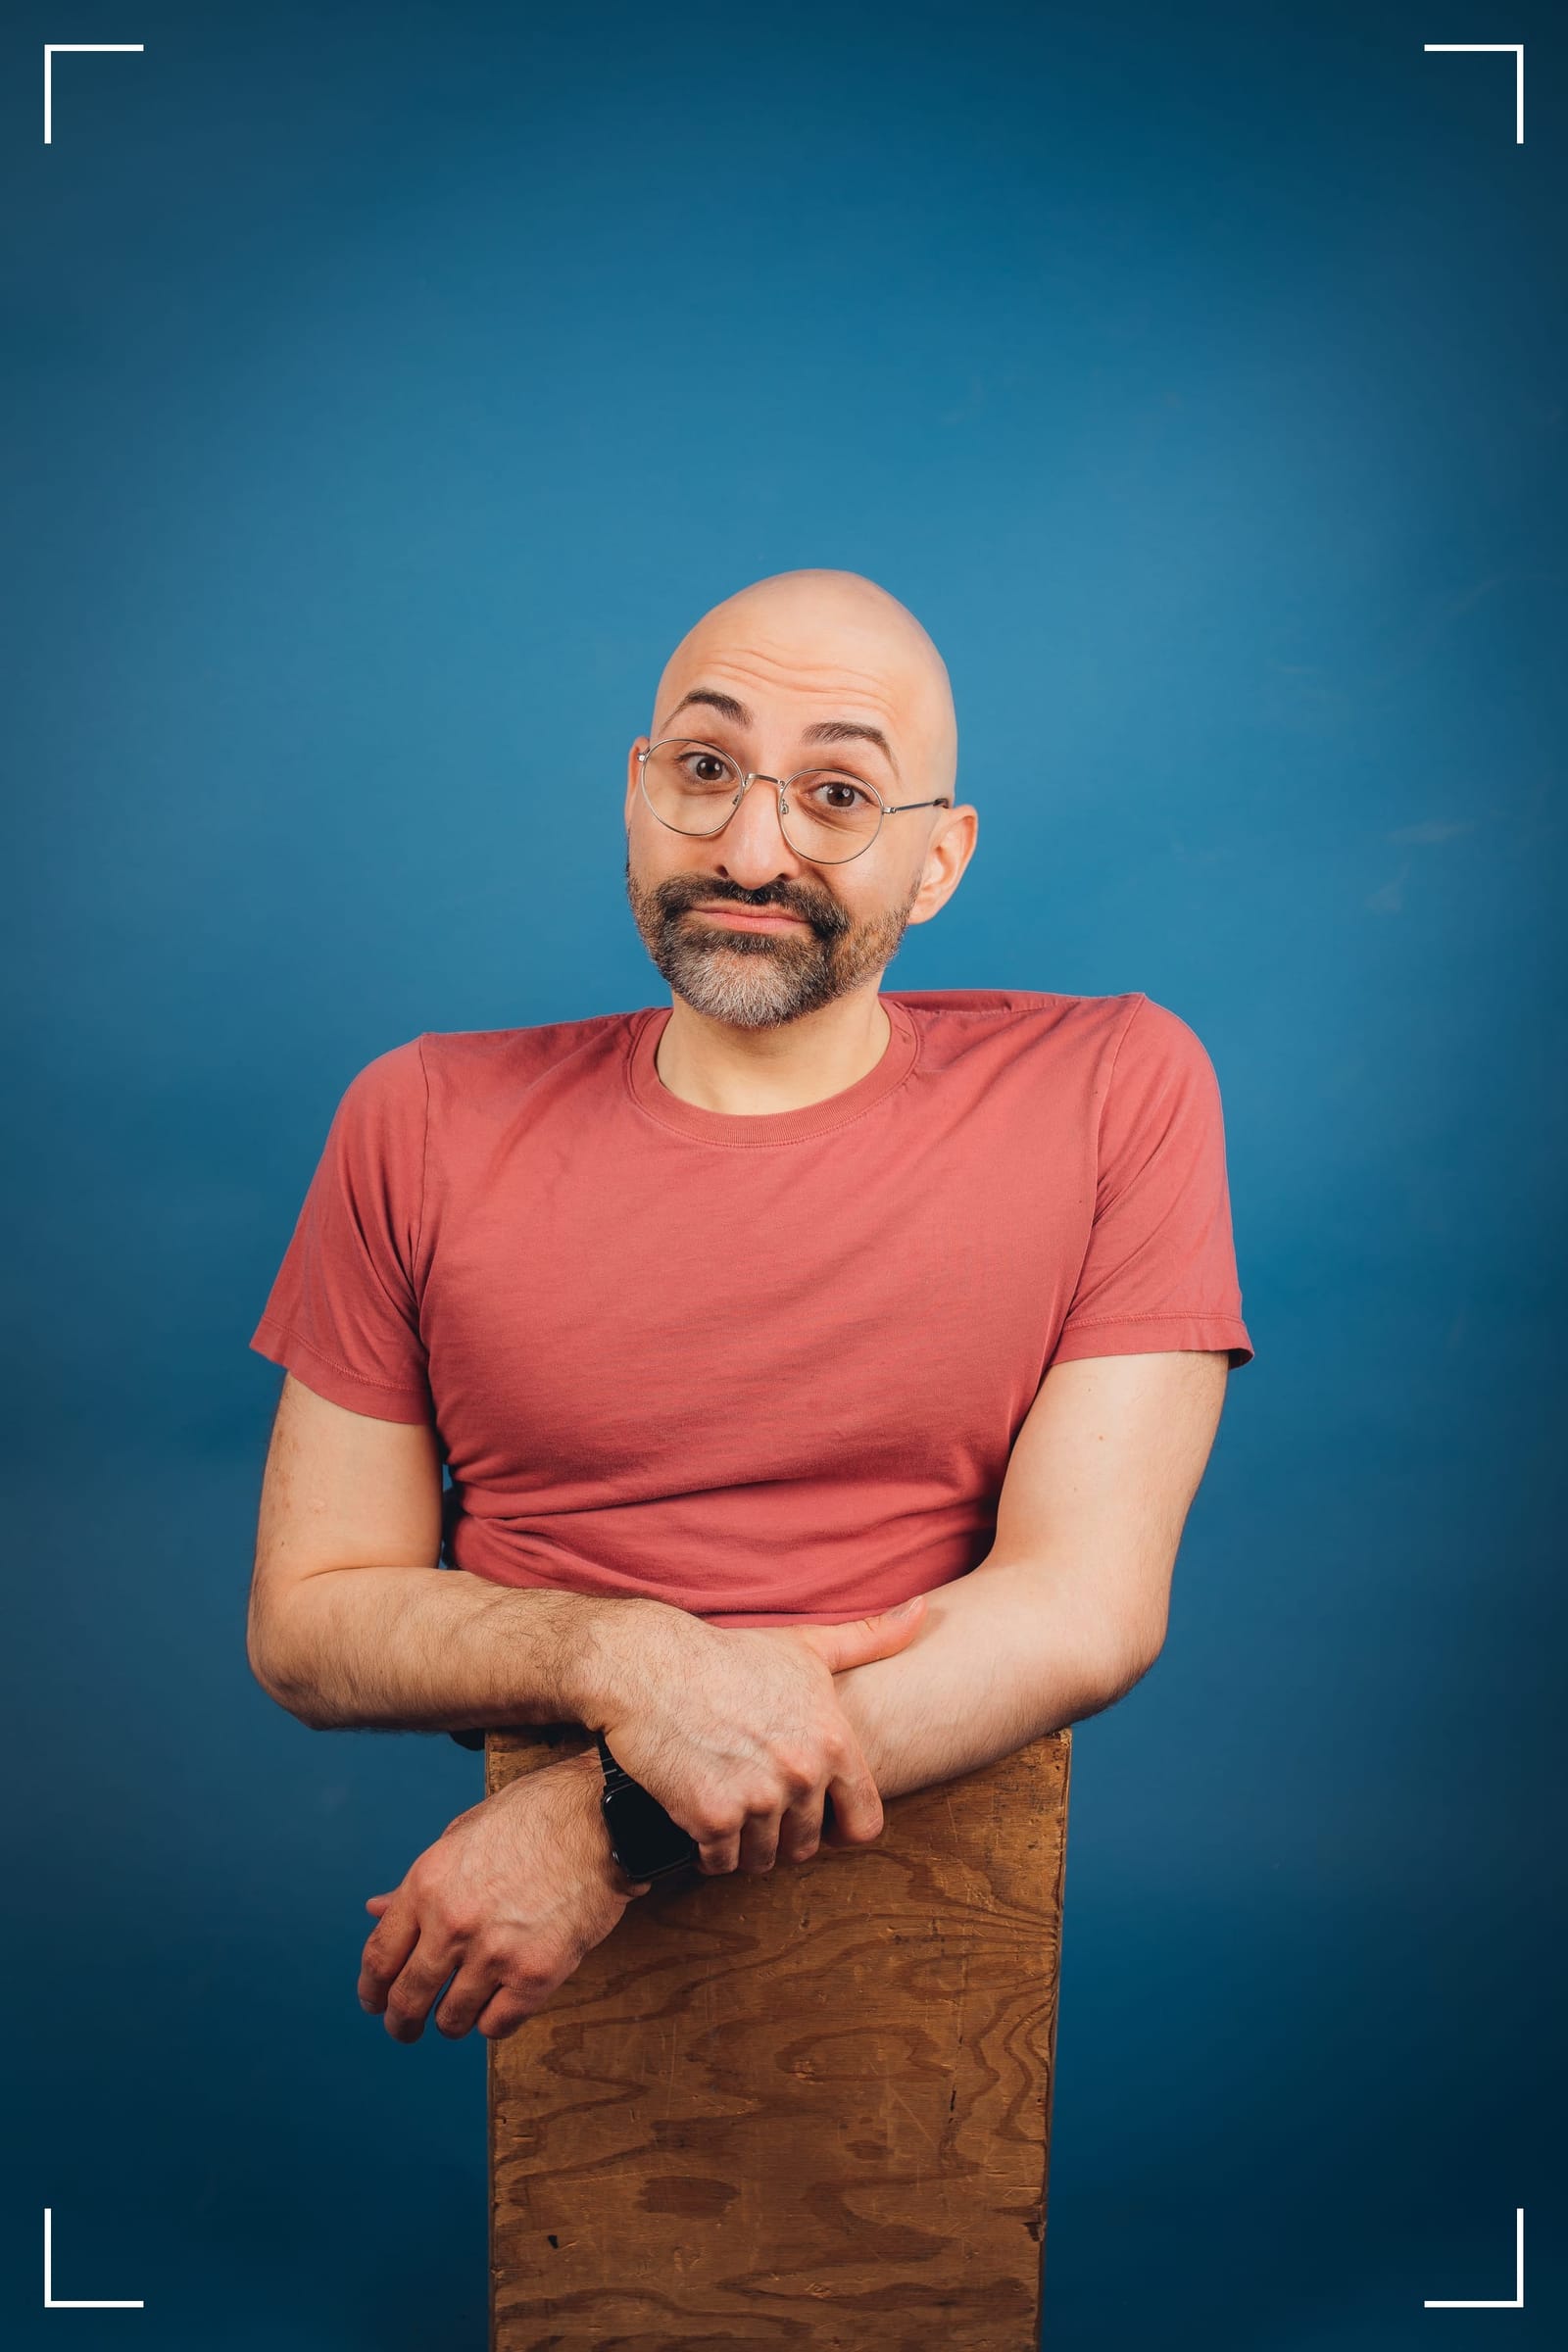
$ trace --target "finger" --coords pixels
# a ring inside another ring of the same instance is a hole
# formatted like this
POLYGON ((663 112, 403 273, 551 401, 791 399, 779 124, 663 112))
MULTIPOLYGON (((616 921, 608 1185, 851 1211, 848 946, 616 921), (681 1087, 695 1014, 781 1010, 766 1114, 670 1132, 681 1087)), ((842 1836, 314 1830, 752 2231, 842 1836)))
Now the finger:
POLYGON ((480 2034, 489 2039, 505 2036, 544 2007, 566 1981, 583 1954, 569 1961, 559 1955, 552 1961, 541 1952, 532 1966, 514 1956, 510 1962, 504 1958, 491 1972, 490 1997, 478 2008, 475 2023, 480 2034))
POLYGON ((738 1829, 725 1836, 699 1841, 698 1868, 707 1875, 721 1875, 734 1872, 738 1866, 741 1834, 738 1829))
POLYGON ((513 2034, 535 2012, 513 1988, 503 1987, 493 1995, 476 2021, 478 2033, 488 2040, 497 2040, 513 2034))
POLYGON ((738 1869, 750 1873, 765 1873, 773 1868, 778 1855, 782 1822, 779 1815, 753 1815, 744 1823, 739 1838, 738 1869))
POLYGON ((414 1949, 418 1936, 418 1917, 414 1901, 400 1889, 390 1898, 378 1924, 368 1938, 362 1956, 362 1964, 357 1990, 362 2007, 372 2013, 383 2013, 388 1992, 414 1949))
POLYGON ((470 2032, 496 1994, 506 1989, 502 1969, 496 1960, 482 1961, 470 1955, 454 1977, 435 2013, 434 2022, 442 2034, 450 2038, 461 2038, 470 2032))
POLYGON ((880 1836, 884 1825, 883 1806, 873 1779, 861 1759, 858 1767, 849 1767, 828 1784, 836 1822, 836 1839, 853 1844, 870 1842, 880 1836))
POLYGON ((380 1894, 368 1898, 365 1908, 378 1919, 382 1916, 393 1898, 390 1894, 380 1894))
POLYGON ((925 1597, 921 1592, 888 1610, 833 1626, 804 1626, 788 1629, 796 1638, 804 1641, 821 1656, 835 1673, 897 1652, 913 1637, 922 1622, 925 1597))
POLYGON ((777 1850, 777 1860, 786 1863, 804 1863, 814 1855, 823 1839, 826 1788, 824 1784, 787 1808, 782 1816, 777 1850))
POLYGON ((410 1959, 387 1994, 383 2023, 388 2034, 401 2043, 412 2043, 420 2038, 430 2010, 438 1999, 461 1955, 446 1944, 421 1937, 410 1959))

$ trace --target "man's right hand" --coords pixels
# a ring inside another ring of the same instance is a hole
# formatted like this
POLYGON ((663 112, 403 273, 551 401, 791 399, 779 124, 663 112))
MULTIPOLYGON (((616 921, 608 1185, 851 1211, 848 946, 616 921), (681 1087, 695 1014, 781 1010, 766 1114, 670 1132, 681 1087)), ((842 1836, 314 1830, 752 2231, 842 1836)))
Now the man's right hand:
POLYGON ((608 1692, 594 1713, 614 1758, 698 1841, 703 1872, 767 1871, 775 1861, 808 1860, 821 1844, 824 1799, 832 1797, 836 1845, 872 1842, 884 1828, 882 1803, 856 1736, 834 1692, 835 1674, 902 1650, 922 1623, 925 1595, 919 1594, 898 1608, 834 1626, 805 1625, 773 1629, 718 1628, 674 1607, 616 1604, 596 1631, 609 1653, 608 1692))

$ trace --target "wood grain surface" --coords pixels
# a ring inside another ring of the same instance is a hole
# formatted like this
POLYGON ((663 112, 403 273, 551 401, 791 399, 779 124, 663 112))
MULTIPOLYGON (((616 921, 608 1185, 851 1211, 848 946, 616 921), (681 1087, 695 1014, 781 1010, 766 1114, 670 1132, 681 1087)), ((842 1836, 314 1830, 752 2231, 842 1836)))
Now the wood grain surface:
MULTIPOLYGON (((489 2052, 493 2352, 675 2352, 684 2347, 800 2348, 800 2352, 1035 2352, 1039 2336, 1071 1739, 1067 1728, 965 1778, 890 1801, 879 1842, 760 1875, 678 1873, 630 1904, 619 1926, 539 2013, 489 2052)), ((578 1726, 489 1735, 488 1788, 588 1740, 578 1726)))

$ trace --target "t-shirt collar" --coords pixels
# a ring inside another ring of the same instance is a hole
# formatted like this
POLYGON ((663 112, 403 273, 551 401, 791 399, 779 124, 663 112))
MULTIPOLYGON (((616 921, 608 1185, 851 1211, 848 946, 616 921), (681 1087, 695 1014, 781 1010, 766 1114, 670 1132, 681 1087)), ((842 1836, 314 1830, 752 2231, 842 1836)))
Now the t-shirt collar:
POLYGON ((780 1112, 744 1114, 721 1113, 684 1101, 664 1086, 656 1067, 656 1049, 672 1012, 669 1006, 651 1006, 634 1015, 625 1067, 630 1093, 644 1111, 667 1128, 692 1139, 716 1145, 750 1147, 793 1143, 827 1133, 857 1118, 899 1087, 914 1063, 918 1041, 917 1028, 907 1008, 894 995, 879 992, 878 1000, 889 1017, 890 1034, 880 1060, 850 1087, 810 1104, 780 1112))

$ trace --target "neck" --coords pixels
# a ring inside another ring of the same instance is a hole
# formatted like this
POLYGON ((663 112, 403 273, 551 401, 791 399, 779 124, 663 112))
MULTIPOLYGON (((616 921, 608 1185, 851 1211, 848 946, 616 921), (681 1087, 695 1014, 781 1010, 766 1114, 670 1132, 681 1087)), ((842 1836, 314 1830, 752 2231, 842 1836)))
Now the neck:
POLYGON ((697 1012, 682 997, 672 997, 671 1016, 660 1039, 655 1065, 662 1084, 677 1098, 703 1108, 728 1115, 767 1114, 805 1108, 850 1088, 878 1064, 889 1043, 892 1025, 875 990, 858 990, 795 1020, 756 1029, 742 1029, 697 1012))

